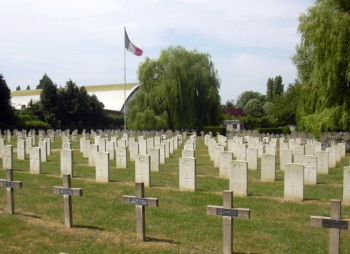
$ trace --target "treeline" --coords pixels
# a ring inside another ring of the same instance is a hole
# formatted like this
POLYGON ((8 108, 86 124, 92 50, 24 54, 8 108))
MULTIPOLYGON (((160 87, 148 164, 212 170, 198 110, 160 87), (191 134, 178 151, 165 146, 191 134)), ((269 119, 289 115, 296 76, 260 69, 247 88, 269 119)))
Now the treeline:
POLYGON ((236 104, 232 101, 223 106, 225 118, 240 118, 247 128, 253 129, 261 127, 279 127, 291 124, 296 125, 299 130, 313 133, 318 136, 327 131, 350 131, 350 10, 350 2, 342 0, 319 0, 300 17, 299 31, 301 35, 301 42, 297 47, 297 51, 293 59, 298 71, 298 79, 283 92, 282 80, 279 76, 273 79, 269 79, 267 83, 267 91, 265 96, 253 91, 243 92, 237 100, 236 104))
POLYGON ((84 87, 79 87, 71 80, 67 82, 64 87, 58 88, 56 84, 45 74, 39 82, 38 87, 42 89, 40 97, 40 101, 36 102, 31 101, 27 106, 15 112, 10 103, 10 92, 2 75, 1 77, 0 95, 7 98, 1 98, 0 119, 0 128, 29 128, 44 129, 48 128, 67 129, 76 129, 80 130, 85 129, 110 128, 115 128, 122 127, 123 123, 122 117, 118 118, 112 118, 106 115, 104 111, 104 105, 99 101, 95 95, 89 95, 84 87))
POLYGON ((232 100, 223 105, 223 113, 225 119, 240 119, 241 121, 247 129, 270 128, 282 127, 296 124, 296 110, 298 102, 298 95, 300 88, 300 83, 296 81, 288 86, 285 91, 281 75, 274 78, 269 78, 266 85, 266 95, 255 91, 245 91, 238 97, 236 103, 232 100))

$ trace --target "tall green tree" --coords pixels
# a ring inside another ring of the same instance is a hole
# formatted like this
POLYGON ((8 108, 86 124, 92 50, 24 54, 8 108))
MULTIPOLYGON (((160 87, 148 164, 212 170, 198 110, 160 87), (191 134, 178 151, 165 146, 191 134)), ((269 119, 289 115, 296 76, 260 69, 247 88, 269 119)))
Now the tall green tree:
POLYGON ((263 103, 265 100, 265 96, 259 93, 260 92, 250 91, 246 91, 244 92, 238 96, 236 106, 238 108, 244 108, 248 102, 249 101, 252 99, 256 99, 263 103))
POLYGON ((139 79, 142 85, 139 93, 131 105, 128 117, 128 124, 130 128, 142 129, 165 128, 199 128, 206 125, 218 124, 220 119, 220 101, 219 90, 220 82, 216 71, 209 55, 195 51, 189 51, 182 47, 171 47, 162 51, 159 58, 154 60, 147 58, 143 64, 139 67, 139 79))
POLYGON ((3 76, 0 73, 0 129, 8 128, 12 127, 13 124, 15 120, 15 117, 14 110, 11 104, 11 92, 7 85, 7 84, 3 76))
POLYGON ((267 89, 266 96, 266 100, 270 102, 274 101, 276 98, 282 95, 283 95, 284 90, 284 86, 282 82, 282 78, 281 76, 277 76, 273 79, 274 78, 269 78, 267 82, 267 89))
POLYGON ((54 126, 60 128, 61 128, 60 122, 58 121, 57 117, 59 114, 61 109, 60 108, 60 100, 57 87, 49 77, 45 74, 41 81, 44 81, 42 82, 41 83, 42 91, 40 97, 40 101, 44 115, 44 119, 50 126, 54 126))
POLYGON ((274 82, 273 78, 268 78, 267 85, 266 100, 268 101, 272 101, 274 96, 273 94, 274 86, 274 82))
POLYGON ((319 136, 322 131, 350 130, 350 117, 349 113, 350 99, 350 49, 349 45, 350 37, 350 3, 346 0, 318 0, 305 14, 300 17, 300 21, 299 30, 301 34, 301 41, 297 48, 297 52, 294 58, 294 62, 297 67, 299 78, 302 84, 301 101, 298 107, 298 115, 297 113, 298 124, 307 131, 311 131, 319 136))

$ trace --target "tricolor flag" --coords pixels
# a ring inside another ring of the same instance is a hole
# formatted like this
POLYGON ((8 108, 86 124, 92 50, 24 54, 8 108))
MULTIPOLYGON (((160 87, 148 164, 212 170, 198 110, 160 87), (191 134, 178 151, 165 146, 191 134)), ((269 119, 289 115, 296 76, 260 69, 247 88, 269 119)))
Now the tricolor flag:
POLYGON ((137 47, 130 41, 128 36, 126 30, 124 31, 125 33, 125 48, 129 51, 133 53, 133 54, 137 56, 141 56, 143 53, 142 49, 141 49, 137 47))

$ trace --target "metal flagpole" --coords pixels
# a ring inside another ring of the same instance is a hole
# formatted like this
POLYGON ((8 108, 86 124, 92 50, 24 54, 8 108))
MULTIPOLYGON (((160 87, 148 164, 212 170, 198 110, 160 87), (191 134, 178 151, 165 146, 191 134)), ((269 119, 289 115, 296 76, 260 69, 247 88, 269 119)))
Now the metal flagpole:
POLYGON ((126 49, 125 45, 126 47, 125 41, 126 37, 125 39, 126 33, 126 29, 124 26, 124 111, 123 109, 124 113, 124 130, 126 130, 126 49))

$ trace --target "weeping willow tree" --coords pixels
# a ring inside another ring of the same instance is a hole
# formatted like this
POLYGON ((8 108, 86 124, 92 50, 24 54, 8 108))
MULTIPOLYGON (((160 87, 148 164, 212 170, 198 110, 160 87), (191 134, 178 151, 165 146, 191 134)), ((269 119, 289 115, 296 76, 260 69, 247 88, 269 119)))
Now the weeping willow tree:
POLYGON ((143 64, 139 66, 139 80, 142 86, 137 96, 130 106, 130 110, 128 116, 128 127, 132 129, 158 129, 171 128, 175 129, 190 128, 199 128, 205 125, 213 125, 218 123, 220 119, 220 102, 219 89, 220 85, 217 73, 211 60, 209 55, 195 51, 188 51, 182 47, 171 47, 162 51, 159 59, 154 60, 147 58, 143 64))
POLYGON ((305 130, 313 133, 319 135, 324 131, 329 131, 350 130, 350 115, 349 117, 350 102, 350 1, 346 0, 317 0, 315 5, 308 9, 307 13, 300 17, 299 31, 301 34, 301 41, 297 48, 297 52, 293 60, 297 67, 299 78, 302 84, 297 114, 298 125, 305 130))

